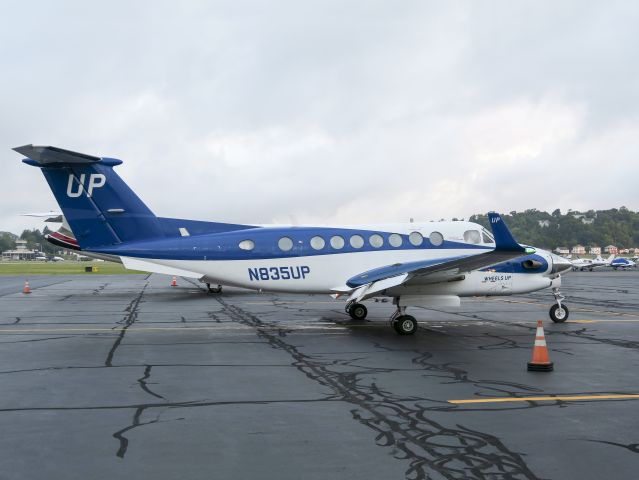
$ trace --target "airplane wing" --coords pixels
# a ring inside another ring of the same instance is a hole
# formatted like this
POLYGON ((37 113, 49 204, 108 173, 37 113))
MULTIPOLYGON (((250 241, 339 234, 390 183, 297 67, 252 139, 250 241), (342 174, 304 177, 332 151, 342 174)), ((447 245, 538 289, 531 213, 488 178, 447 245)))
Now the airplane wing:
POLYGON ((61 212, 50 211, 51 212, 24 213, 19 216, 25 216, 39 218, 44 218, 46 222, 57 223, 61 223, 63 220, 63 216, 61 212))
POLYGON ((350 298, 359 301, 369 298, 380 291, 403 284, 412 285, 435 283, 459 278, 464 273, 506 261, 521 256, 534 253, 534 248, 520 246, 514 239, 499 214, 490 211, 488 215, 496 245, 493 250, 480 254, 455 256, 426 260, 393 264, 366 271, 351 278, 346 282, 347 286, 353 289, 350 298))

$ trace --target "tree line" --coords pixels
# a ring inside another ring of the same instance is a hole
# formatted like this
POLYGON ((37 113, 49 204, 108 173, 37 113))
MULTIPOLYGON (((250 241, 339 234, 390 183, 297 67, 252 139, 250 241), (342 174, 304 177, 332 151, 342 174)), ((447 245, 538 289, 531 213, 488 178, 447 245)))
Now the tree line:
MULTIPOLYGON (((562 214, 560 210, 556 208, 552 213, 531 209, 520 212, 513 211, 506 215, 502 215, 517 241, 542 248, 551 249, 558 247, 571 247, 578 244, 586 246, 601 246, 614 245, 620 248, 626 248, 639 247, 639 212, 635 212, 624 207, 605 210, 590 210, 586 212, 581 212, 570 210, 562 214)), ((486 215, 473 215, 468 219, 489 228, 488 220, 486 215)))
POLYGON ((37 249, 51 255, 55 254, 60 248, 49 243, 43 236, 52 232, 46 225, 43 230, 35 229, 30 229, 23 230, 22 234, 18 236, 9 232, 0 232, 0 251, 13 250, 16 246, 16 239, 27 240, 27 248, 31 250, 37 249))

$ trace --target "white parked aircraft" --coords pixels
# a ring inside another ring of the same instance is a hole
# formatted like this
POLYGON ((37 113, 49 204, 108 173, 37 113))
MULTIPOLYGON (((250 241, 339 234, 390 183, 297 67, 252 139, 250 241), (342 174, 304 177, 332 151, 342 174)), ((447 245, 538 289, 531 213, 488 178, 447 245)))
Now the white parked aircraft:
POLYGON ((375 297, 391 297, 397 309, 390 321, 398 334, 413 334, 417 328, 417 320, 406 313, 406 307, 459 306, 461 297, 484 295, 509 295, 551 288, 557 303, 549 310, 552 321, 563 322, 569 314, 559 290, 561 273, 573 267, 570 262, 556 255, 517 244, 499 214, 488 213, 492 234, 477 224, 469 222, 441 222, 348 226, 272 226, 231 224, 156 217, 113 170, 120 160, 77 153, 53 147, 28 145, 13 149, 25 156, 24 163, 40 168, 49 184, 82 251, 93 254, 120 258, 126 268, 196 278, 200 281, 270 291, 305 293, 323 293, 348 296, 346 307, 352 319, 364 319, 368 311, 362 302, 375 297))
POLYGON ((593 269, 598 267, 609 266, 613 259, 614 259, 614 255, 610 255, 607 259, 603 259, 600 254, 594 259, 587 259, 577 258, 571 261, 574 271, 579 270, 583 271, 586 270, 593 271, 593 269))

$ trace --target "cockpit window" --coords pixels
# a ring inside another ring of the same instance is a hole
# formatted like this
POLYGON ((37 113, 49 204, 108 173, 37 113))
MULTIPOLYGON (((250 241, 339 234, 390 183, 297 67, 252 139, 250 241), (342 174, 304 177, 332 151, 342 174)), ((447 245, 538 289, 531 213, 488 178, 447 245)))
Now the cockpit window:
POLYGON ((483 243, 488 243, 490 244, 495 243, 493 238, 492 236, 487 230, 483 229, 482 231, 483 243))
POLYGON ((478 230, 469 230, 465 231, 463 236, 466 243, 479 244, 481 241, 480 234, 478 230))

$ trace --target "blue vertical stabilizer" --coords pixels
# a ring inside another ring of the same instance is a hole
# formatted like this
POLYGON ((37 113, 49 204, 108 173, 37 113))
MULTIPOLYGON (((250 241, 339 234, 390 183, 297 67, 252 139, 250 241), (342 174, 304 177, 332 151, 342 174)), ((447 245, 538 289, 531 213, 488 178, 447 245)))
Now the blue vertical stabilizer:
POLYGON ((117 174, 112 167, 123 163, 119 160, 92 156, 48 146, 39 146, 27 145, 13 149, 27 157, 23 162, 41 168, 81 248, 88 250, 96 247, 120 244, 126 242, 164 237, 163 230, 158 219, 151 211, 117 174))

